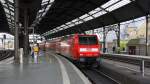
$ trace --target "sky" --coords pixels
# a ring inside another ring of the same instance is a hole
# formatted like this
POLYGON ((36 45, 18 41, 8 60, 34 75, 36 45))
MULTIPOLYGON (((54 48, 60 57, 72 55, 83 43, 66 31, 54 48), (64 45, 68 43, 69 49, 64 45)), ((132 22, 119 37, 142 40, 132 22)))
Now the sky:
POLYGON ((6 35, 6 39, 5 42, 7 42, 11 40, 12 42, 14 38, 15 37, 11 35, 6 33, 0 33, 0 44, 2 44, 2 40, 1 40, 3 37, 3 35, 6 35))
POLYGON ((6 33, 0 33, 0 38, 3 38, 3 35, 6 35, 6 38, 14 38, 14 36, 10 34, 6 33))

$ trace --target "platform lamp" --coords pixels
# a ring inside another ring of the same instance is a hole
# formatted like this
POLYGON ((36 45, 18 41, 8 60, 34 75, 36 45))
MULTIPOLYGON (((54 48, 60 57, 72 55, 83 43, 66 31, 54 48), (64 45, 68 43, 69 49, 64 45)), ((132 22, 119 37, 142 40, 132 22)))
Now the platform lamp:
POLYGON ((10 42, 9 40, 7 44, 8 46, 8 50, 10 48, 9 44, 10 46, 10 42))
POLYGON ((34 46, 35 42, 34 36, 35 38, 34 33, 35 35, 34 25, 33 25, 30 27, 28 28, 32 30, 32 38, 31 38, 33 43, 32 43, 34 46))

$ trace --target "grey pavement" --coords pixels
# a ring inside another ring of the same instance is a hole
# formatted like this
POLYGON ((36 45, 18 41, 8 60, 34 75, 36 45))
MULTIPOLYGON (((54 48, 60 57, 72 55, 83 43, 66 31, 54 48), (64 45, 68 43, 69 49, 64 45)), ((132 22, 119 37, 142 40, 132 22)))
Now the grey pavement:
POLYGON ((32 61, 28 64, 19 64, 21 65, 13 64, 0 64, 0 84, 65 84, 63 83, 72 84, 85 84, 85 81, 84 83, 83 78, 85 78, 85 80, 87 80, 86 77, 81 78, 83 75, 81 76, 77 74, 82 72, 77 72, 69 62, 65 59, 59 56, 55 57, 56 55, 51 52, 44 52, 46 53, 42 53, 38 58, 38 63, 34 63, 34 61, 33 60, 29 60, 32 61), (62 67, 60 63, 60 60, 62 64, 63 63, 63 68, 62 67), (68 80, 65 80, 67 75, 68 75, 68 80), (63 73, 66 72, 66 74, 63 73), (57 60, 59 59, 59 61, 57 60))

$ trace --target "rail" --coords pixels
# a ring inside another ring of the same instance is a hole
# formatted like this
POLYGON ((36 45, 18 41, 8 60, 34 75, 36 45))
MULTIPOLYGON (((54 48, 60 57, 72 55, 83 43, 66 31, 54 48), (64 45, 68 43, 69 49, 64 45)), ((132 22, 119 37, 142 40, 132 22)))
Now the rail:
POLYGON ((2 61, 3 60, 14 56, 14 50, 0 50, 0 61, 2 61))
POLYGON ((144 76, 145 70, 145 61, 149 61, 150 63, 150 57, 149 56, 145 56, 133 55, 119 54, 115 54, 103 53, 102 56, 103 58, 107 58, 105 57, 110 58, 115 58, 113 59, 118 58, 126 60, 124 59, 128 60, 127 59, 131 60, 135 60, 136 62, 140 62, 137 64, 140 64, 140 70, 143 76, 144 76))

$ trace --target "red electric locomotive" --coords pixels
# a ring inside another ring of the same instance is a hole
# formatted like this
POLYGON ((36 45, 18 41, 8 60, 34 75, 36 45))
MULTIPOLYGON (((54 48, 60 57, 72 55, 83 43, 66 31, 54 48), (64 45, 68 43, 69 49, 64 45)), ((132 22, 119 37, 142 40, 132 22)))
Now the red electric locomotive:
POLYGON ((93 64, 97 63, 99 64, 100 51, 100 47, 97 36, 95 35, 91 35, 79 34, 75 34, 75 35, 64 38, 61 39, 60 43, 59 43, 57 48, 59 48, 58 51, 59 49, 59 53, 63 55, 68 57, 69 58, 74 59, 72 60, 77 61, 81 63, 91 64, 95 63, 93 64))

